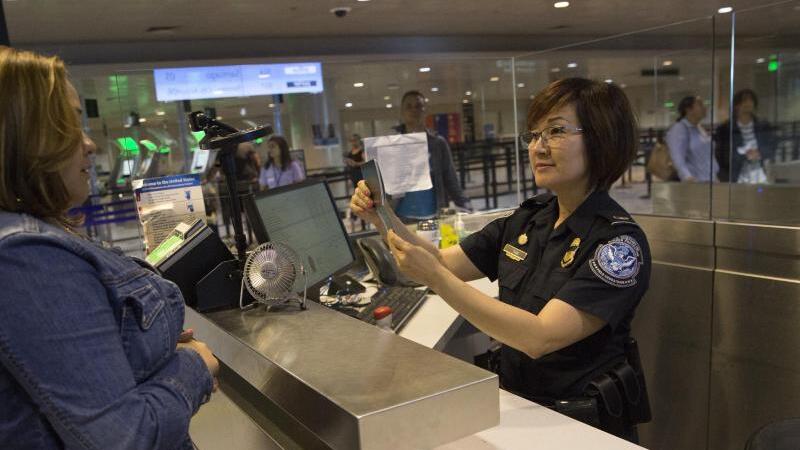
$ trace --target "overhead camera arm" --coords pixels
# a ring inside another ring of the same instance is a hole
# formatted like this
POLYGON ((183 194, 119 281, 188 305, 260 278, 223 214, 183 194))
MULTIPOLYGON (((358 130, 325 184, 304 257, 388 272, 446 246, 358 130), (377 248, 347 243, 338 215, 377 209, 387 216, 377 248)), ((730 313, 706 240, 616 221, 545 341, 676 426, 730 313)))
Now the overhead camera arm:
POLYGON ((269 125, 265 125, 251 129, 239 130, 214 118, 208 117, 201 111, 196 111, 189 114, 189 124, 192 131, 202 131, 206 134, 200 142, 200 148, 205 150, 214 149, 220 149, 219 156, 226 182, 231 207, 232 221, 234 229, 237 254, 237 259, 241 269, 244 265, 246 249, 246 239, 243 229, 237 186, 235 157, 238 144, 252 141, 258 138, 272 134, 273 128, 269 125))

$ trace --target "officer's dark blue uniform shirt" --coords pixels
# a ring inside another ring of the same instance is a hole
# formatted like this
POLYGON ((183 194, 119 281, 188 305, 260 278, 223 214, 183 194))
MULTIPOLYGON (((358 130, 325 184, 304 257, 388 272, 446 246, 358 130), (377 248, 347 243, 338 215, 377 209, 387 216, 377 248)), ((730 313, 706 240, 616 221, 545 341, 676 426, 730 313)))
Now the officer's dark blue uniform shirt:
POLYGON ((462 249, 476 267, 491 280, 498 279, 500 300, 538 315, 551 298, 557 298, 582 311, 603 319, 608 324, 592 335, 562 349, 536 359, 505 345, 501 348, 500 381, 505 389, 539 400, 567 399, 581 396, 587 383, 624 358, 624 343, 630 332, 630 325, 635 309, 648 287, 651 263, 646 236, 625 210, 604 191, 595 191, 555 230, 554 225, 558 217, 557 198, 548 194, 537 196, 526 201, 510 216, 496 220, 460 243, 462 249))

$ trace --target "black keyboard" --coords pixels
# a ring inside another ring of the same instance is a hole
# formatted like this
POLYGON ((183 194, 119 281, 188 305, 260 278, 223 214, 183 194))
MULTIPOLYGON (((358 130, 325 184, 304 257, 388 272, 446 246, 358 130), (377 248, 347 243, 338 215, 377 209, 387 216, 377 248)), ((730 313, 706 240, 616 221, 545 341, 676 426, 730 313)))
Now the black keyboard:
POLYGON ((384 306, 389 306, 392 310, 392 329, 397 332, 406 322, 421 304, 425 298, 427 293, 427 289, 421 289, 406 287, 392 286, 394 287, 381 287, 376 294, 372 296, 371 303, 363 308, 355 317, 361 320, 374 325, 376 322, 373 316, 373 312, 377 307, 384 306))

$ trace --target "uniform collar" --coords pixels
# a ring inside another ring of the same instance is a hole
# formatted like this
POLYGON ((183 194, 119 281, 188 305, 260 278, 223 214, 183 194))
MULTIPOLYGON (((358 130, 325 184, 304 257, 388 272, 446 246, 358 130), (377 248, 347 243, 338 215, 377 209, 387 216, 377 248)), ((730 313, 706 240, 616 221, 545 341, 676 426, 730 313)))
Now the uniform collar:
POLYGON ((563 225, 568 228, 582 239, 586 240, 597 216, 602 212, 611 209, 616 209, 614 202, 607 191, 601 190, 594 190, 565 221, 563 225))

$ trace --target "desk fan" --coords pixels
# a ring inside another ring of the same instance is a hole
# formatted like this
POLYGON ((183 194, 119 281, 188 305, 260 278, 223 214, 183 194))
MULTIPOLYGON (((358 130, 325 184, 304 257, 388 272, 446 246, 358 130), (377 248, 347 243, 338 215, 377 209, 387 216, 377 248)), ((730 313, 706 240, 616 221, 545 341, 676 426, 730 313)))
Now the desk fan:
POLYGON ((267 242, 259 246, 247 257, 244 267, 239 303, 240 309, 246 309, 257 304, 263 304, 268 308, 293 302, 297 302, 302 309, 306 309, 307 275, 296 253, 288 246, 279 242, 267 242), (301 300, 292 290, 298 275, 303 276, 304 282, 303 296, 301 300), (244 291, 245 287, 255 301, 247 306, 244 305, 244 291))

